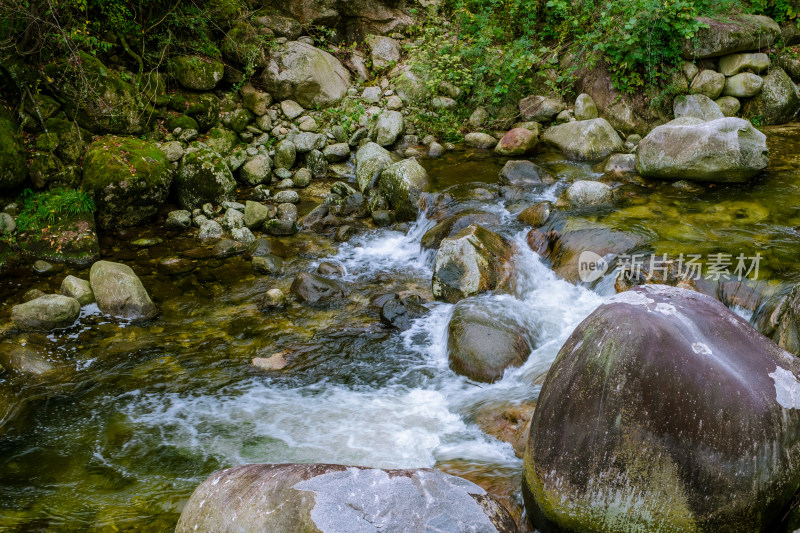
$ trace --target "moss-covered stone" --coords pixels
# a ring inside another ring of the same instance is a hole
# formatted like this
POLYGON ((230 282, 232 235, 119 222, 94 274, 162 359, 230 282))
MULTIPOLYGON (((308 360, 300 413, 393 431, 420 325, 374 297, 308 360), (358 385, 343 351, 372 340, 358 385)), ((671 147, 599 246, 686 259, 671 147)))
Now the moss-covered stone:
POLYGON ((97 223, 103 228, 114 228, 132 226, 139 224, 154 216, 167 197, 172 179, 173 171, 166 157, 155 143, 129 137, 107 136, 95 141, 87 150, 84 165, 83 188, 94 197, 97 208, 97 223))
POLYGON ((224 73, 224 66, 221 61, 197 56, 177 56, 172 59, 169 64, 169 72, 181 86, 193 90, 211 90, 215 88, 218 82, 222 80, 224 73))
POLYGON ((94 216, 90 214, 61 217, 52 224, 42 228, 33 228, 17 235, 17 243, 21 253, 28 258, 85 267, 89 265, 99 258, 100 253, 95 224, 94 216))
POLYGON ((224 158, 212 149, 201 147, 194 151, 186 154, 176 175, 175 182, 179 203, 183 209, 190 209, 198 208, 205 203, 211 202, 215 204, 220 204, 224 201, 235 201, 236 182, 224 158))
POLYGON ((55 153, 64 163, 69 164, 78 162, 83 155, 85 149, 92 140, 92 134, 87 130, 80 127, 77 123, 56 117, 47 120, 44 125, 44 131, 48 134, 56 134, 58 138, 58 142, 55 148, 55 153))
POLYGON ((29 172, 30 179, 35 188, 41 188, 64 187, 75 188, 81 183, 82 171, 81 167, 74 165, 66 165, 54 154, 50 152, 35 152, 32 157, 29 172))
POLYGON ((194 118, 198 125, 200 132, 206 132, 216 124, 219 117, 220 101, 213 93, 196 93, 188 91, 182 91, 174 94, 170 99, 169 108, 180 113, 182 113, 194 118))
POLYGON ((7 189, 12 189, 21 185, 26 179, 28 170, 26 162, 26 157, 25 150, 17 133, 17 128, 10 119, 0 116, 0 190, 7 189))
POLYGON ((223 156, 228 156, 240 142, 237 134, 233 131, 223 128, 212 128, 209 132, 206 144, 213 150, 223 156))
POLYGON ((167 130, 171 132, 180 127, 183 130, 193 129, 199 131, 199 126, 196 120, 188 115, 176 113, 170 113, 164 121, 164 125, 167 130))
POLYGON ((430 184, 427 173, 421 165, 414 159, 407 159, 388 166, 380 173, 379 188, 395 211, 397 219, 402 221, 415 220, 418 214, 418 202, 423 192, 428 190, 430 184))
POLYGON ((78 52, 78 62, 62 61, 45 66, 44 73, 54 92, 60 96, 65 103, 66 110, 83 127, 95 133, 139 134, 145 131, 153 112, 151 106, 140 99, 134 87, 122 77, 120 73, 107 68, 95 57, 83 52, 78 52))

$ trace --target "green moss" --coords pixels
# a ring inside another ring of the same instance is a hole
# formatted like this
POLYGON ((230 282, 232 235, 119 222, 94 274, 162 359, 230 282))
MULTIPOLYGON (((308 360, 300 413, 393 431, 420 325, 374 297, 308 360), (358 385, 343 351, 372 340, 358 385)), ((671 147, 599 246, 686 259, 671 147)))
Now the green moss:
POLYGON ((27 174, 26 154, 19 137, 16 132, 16 128, 10 120, 4 118, 0 118, 0 190, 5 189, 11 189, 19 186, 25 181, 27 174))
POLYGON ((22 208, 17 220, 17 225, 20 232, 32 230, 39 231, 48 225, 54 224, 63 217, 92 214, 96 208, 93 199, 83 191, 74 189, 58 188, 45 192, 35 193, 29 189, 25 190, 19 199, 19 203, 22 208))
POLYGON ((197 121, 191 117, 183 114, 176 114, 170 114, 165 121, 165 126, 167 130, 172 131, 179 127, 185 130, 189 129, 200 130, 197 121))

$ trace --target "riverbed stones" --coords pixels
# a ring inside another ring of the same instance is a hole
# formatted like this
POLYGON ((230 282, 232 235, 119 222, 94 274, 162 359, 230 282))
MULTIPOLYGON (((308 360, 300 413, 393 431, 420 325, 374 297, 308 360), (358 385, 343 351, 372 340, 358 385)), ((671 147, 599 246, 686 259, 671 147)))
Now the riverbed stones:
POLYGON ((749 101, 746 107, 746 112, 751 116, 759 116, 764 125, 784 124, 794 119, 800 109, 800 98, 797 87, 782 68, 775 67, 763 79, 763 84, 759 93, 749 101))
POLYGON ((216 472, 197 488, 183 510, 175 533, 188 533, 198 531, 225 531, 233 528, 242 533, 253 533, 262 531, 348 533, 355 531, 429 531, 505 533, 516 531, 516 525, 508 512, 482 488, 466 480, 431 469, 391 470, 328 464, 249 464, 216 472))
POLYGON ((346 295, 343 286, 338 282, 319 275, 308 273, 300 273, 295 278, 291 286, 291 292, 298 300, 308 303, 320 303, 331 302, 343 299, 346 295))
POLYGON ((51 294, 42 296, 36 299, 12 307, 12 320, 15 328, 24 331, 47 331, 71 326, 79 316, 81 305, 76 299, 68 296, 51 294))
POLYGON ((89 281, 69 275, 64 278, 60 287, 60 293, 64 296, 70 297, 75 299, 83 306, 88 305, 95 302, 95 297, 90 285, 89 281))
POLYGON ((239 177, 244 183, 250 186, 254 186, 269 181, 272 162, 269 156, 263 152, 247 160, 239 170, 239 177))
POLYGON ((566 104, 560 99, 536 95, 532 95, 520 100, 518 106, 522 120, 541 122, 547 122, 553 120, 558 114, 567 108, 566 104))
POLYGON ((430 310, 422 304, 420 298, 414 295, 412 296, 401 297, 395 294, 393 297, 387 298, 381 307, 380 314, 381 321, 385 324, 401 331, 405 331, 409 329, 413 321, 428 314, 430 310))
POLYGON ((265 274, 280 274, 283 268, 283 260, 273 254, 265 254, 267 255, 252 257, 251 264, 254 270, 254 271, 265 274))
POLYGON ((542 201, 523 210, 517 217, 519 221, 534 227, 539 227, 545 224, 551 215, 553 208, 553 204, 548 201, 542 201))
POLYGON ((747 72, 743 72, 732 76, 726 79, 724 89, 722 94, 725 96, 731 96, 739 98, 746 98, 754 96, 761 90, 763 83, 763 79, 759 76, 755 74, 747 72))
POLYGON ((505 370, 510 367, 518 367, 523 365, 533 348, 533 340, 527 327, 518 320, 515 314, 509 312, 508 302, 483 299, 468 298, 457 303, 448 324, 447 337, 447 350, 450 369, 458 374, 479 382, 492 383, 502 378, 505 370))
POLYGON ((568 159, 583 161, 595 161, 600 160, 615 152, 622 152, 624 148, 624 143, 612 126, 603 118, 571 122, 550 127, 543 134, 544 141, 560 149, 568 159))
POLYGON ((550 184, 554 182, 553 176, 545 170, 531 161, 523 160, 514 160, 506 162, 500 173, 498 183, 502 185, 507 185, 525 187, 544 184, 550 184))
POLYGON ((393 162, 390 152, 376 143, 368 142, 358 149, 355 156, 356 168, 356 180, 359 190, 363 192, 372 186, 377 180, 383 170, 393 162))
POLYGON ((333 163, 341 161, 348 158, 350 155, 350 148, 348 143, 336 143, 326 146, 322 152, 328 162, 333 163))
POLYGON ((508 156, 523 155, 532 152, 538 142, 538 135, 533 131, 523 128, 514 128, 505 133, 493 150, 499 154, 508 156))
POLYGON ((294 166, 296 158, 296 145, 291 141, 287 139, 283 139, 276 145, 274 159, 274 163, 276 168, 290 169, 294 166))
POLYGON ((305 155, 305 164, 307 169, 314 178, 323 178, 327 175, 328 169, 328 163, 322 152, 318 150, 312 150, 305 155))
POLYGON ((252 201, 247 201, 245 206, 243 222, 245 226, 252 230, 259 228, 263 225, 266 220, 270 218, 270 209, 266 206, 258 202, 252 201))
POLYGON ((510 273, 510 259, 513 252, 512 244, 499 235, 476 224, 472 224, 462 230, 453 237, 443 239, 436 255, 432 285, 433 294, 438 299, 453 303, 465 298, 476 295, 484 291, 497 289, 504 284, 510 273))
POLYGON ((697 74, 689 88, 690 94, 702 94, 713 100, 720 96, 725 86, 726 80, 725 76, 715 71, 706 69, 697 74))
POLYGON ((724 114, 718 105, 706 95, 698 94, 690 94, 676 97, 673 103, 673 110, 675 118, 682 118, 687 117, 696 118, 705 121, 709 121, 724 118, 724 114))
POLYGON ((168 213, 168 215, 164 225, 165 229, 179 231, 187 229, 191 226, 192 220, 191 212, 187 210, 175 210, 168 213))
POLYGON ((763 171, 768 164, 766 136, 751 125, 750 121, 731 117, 693 125, 665 125, 657 127, 640 142, 637 152, 636 169, 644 177, 664 179, 728 182, 744 182, 763 171))
POLYGON ((259 303, 259 308, 263 310, 276 309, 285 307, 287 298, 285 294, 280 289, 274 288, 266 291, 263 297, 259 303))
POLYGON ((498 227, 502 224, 500 218, 495 214, 490 212, 477 209, 468 209, 449 216, 443 219, 425 233, 420 241, 422 248, 435 249, 439 247, 443 239, 449 237, 453 237, 465 228, 473 224, 479 224, 484 227, 498 227))
POLYGON ((736 15, 726 13, 718 18, 700 17, 696 19, 704 25, 699 27, 694 38, 683 40, 682 57, 687 60, 723 56, 738 52, 763 49, 770 47, 781 34, 779 25, 771 18, 764 16, 742 14, 736 15))
POLYGON ((800 361, 775 345, 716 299, 696 292, 662 285, 644 285, 612 297, 585 319, 565 342, 548 373, 537 401, 524 460, 523 494, 528 512, 538 530, 564 528, 573 531, 684 531, 755 532, 776 530, 800 483, 800 447, 795 436, 800 432, 800 411, 796 391, 800 389, 800 361))
POLYGON ((84 161, 83 189, 93 197, 97 208, 96 221, 103 228, 116 228, 134 226, 146 221, 154 216, 167 197, 173 177, 173 170, 167 158, 155 143, 131 137, 107 136, 98 139, 87 149, 84 161))
POLYGON ((429 189, 430 183, 427 172, 415 159, 406 159, 390 165, 381 172, 378 184, 379 189, 385 196, 389 204, 395 212, 398 221, 409 221, 416 220, 418 213, 418 203, 422 193, 429 189))
POLYGON ((150 319, 156 316, 158 312, 142 283, 130 267, 124 264, 106 261, 98 261, 92 265, 90 272, 90 283, 98 305, 101 311, 114 317, 133 321, 150 319))
POLYGON ((388 146, 394 144, 399 136, 403 133, 404 127, 404 122, 403 115, 398 111, 391 111, 387 110, 380 113, 375 126, 375 142, 381 146, 388 146))
POLYGON ((750 71, 754 73, 759 73, 765 71, 769 68, 770 64, 769 56, 765 53, 741 53, 726 56, 719 58, 718 67, 720 73, 728 77, 733 76, 743 71, 750 71))
POLYGON ((496 146, 498 142, 496 138, 488 134, 481 132, 472 132, 464 135, 464 142, 467 147, 478 149, 490 149, 496 146))
POLYGON ((196 150, 185 155, 175 177, 175 182, 179 203, 182 208, 190 210, 209 202, 220 204, 225 201, 231 201, 235 199, 236 182, 229 168, 222 157, 211 149, 201 147, 196 150))
POLYGON ((309 44, 297 41, 290 41, 270 52, 270 61, 262 76, 265 87, 273 96, 281 100, 293 99, 305 108, 321 107, 326 108, 335 104, 345 96, 350 83, 350 75, 346 68, 332 55, 309 44))
POLYGON ((581 208, 599 205, 610 202, 612 198, 612 188, 606 184, 600 182, 587 180, 577 180, 570 185, 560 196, 556 205, 559 207, 581 208))

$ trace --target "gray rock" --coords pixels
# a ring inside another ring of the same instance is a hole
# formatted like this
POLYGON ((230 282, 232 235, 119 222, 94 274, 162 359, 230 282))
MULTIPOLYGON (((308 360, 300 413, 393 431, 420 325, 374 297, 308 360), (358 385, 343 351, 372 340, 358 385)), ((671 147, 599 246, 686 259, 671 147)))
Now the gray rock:
POLYGON ((244 226, 244 215, 240 211, 233 209, 228 209, 225 213, 220 221, 220 223, 224 229, 229 230, 229 231, 235 228, 240 228, 244 226))
POLYGON ((274 202, 279 204, 288 203, 295 204, 300 202, 300 198, 297 192, 290 190, 283 190, 277 193, 276 193, 273 199, 274 202))
POLYGON ((547 184, 552 184, 554 180, 553 176, 545 170, 532 162, 525 160, 516 160, 506 162, 500 173, 499 184, 526 187, 534 185, 547 184))
POLYGON ((198 531, 225 531, 233 528, 241 533, 269 531, 296 533, 303 531, 323 531, 327 533, 422 531, 509 533, 516 530, 516 525, 508 512, 482 488, 468 481, 434 470, 388 470, 320 464, 251 464, 216 472, 198 487, 184 508, 175 533, 186 533, 198 531))
POLYGON ((88 305, 95 302, 95 297, 90 285, 89 281, 71 275, 67 275, 62 282, 60 289, 60 293, 64 296, 73 298, 79 302, 81 306, 88 305))
POLYGON ((303 302, 312 303, 330 302, 343 299, 345 296, 344 288, 338 282, 315 274, 305 273, 299 273, 291 285, 291 293, 299 300, 303 302))
POLYGON ((636 169, 643 176, 663 179, 732 182, 746 181, 764 170, 768 161, 765 135, 754 128, 750 122, 739 118, 721 118, 713 121, 691 125, 679 125, 669 124, 657 127, 641 141, 638 147, 636 169))
POLYGON ((253 186, 261 184, 270 181, 270 175, 272 162, 270 158, 267 154, 261 153, 248 160, 239 170, 239 175, 242 181, 248 185, 253 186))
POLYGON ((323 152, 326 160, 331 163, 341 161, 348 158, 350 155, 350 147, 348 143, 337 143, 326 146, 323 152))
MULTIPOLYGON (((268 93, 256 89, 248 83, 243 86, 240 90, 242 97, 242 104, 244 108, 250 111, 257 116, 266 116, 269 107, 272 103, 272 96, 268 93)), ((263 128, 259 127, 263 131, 267 131, 272 128, 263 128)))
POLYGON ((0 213, 0 234, 13 234, 16 230, 16 223, 13 217, 7 213, 0 213))
POLYGON ((600 117, 595 103, 589 94, 581 93, 576 99, 574 107, 574 118, 577 120, 589 120, 600 117))
POLYGON ((706 121, 715 120, 720 118, 724 118, 724 114, 718 105, 712 100, 704 95, 687 95, 676 97, 673 103, 673 109, 675 118, 691 117, 706 121))
POLYGON ((175 178, 175 182, 179 203, 185 209, 192 209, 200 206, 207 202, 219 202, 235 199, 236 182, 229 168, 221 156, 209 148, 201 148, 196 151, 185 155, 175 178))
POLYGON ((430 185, 427 173, 421 165, 414 159, 407 159, 396 163, 392 164, 383 169, 380 175, 378 186, 395 212, 398 220, 403 221, 416 220, 418 213, 418 203, 422 192, 427 191, 430 185))
POLYGON ((472 132, 464 135, 464 142, 467 147, 478 149, 492 149, 496 146, 498 142, 496 138, 488 134, 480 132, 472 132))
POLYGON ((468 120, 469 125, 474 128, 479 128, 486 124, 490 117, 488 111, 483 107, 479 105, 471 115, 468 120))
POLYGON ((366 87, 361 94, 361 98, 368 103, 372 104, 376 104, 381 100, 382 90, 377 86, 373 86, 369 87, 366 87))
POLYGON ((317 123, 314 118, 310 117, 304 117, 299 120, 298 127, 301 131, 308 132, 314 132, 318 131, 319 127, 317 123))
POLYGON ((612 154, 608 159, 604 167, 604 172, 609 173, 622 174, 636 171, 635 165, 636 157, 634 154, 612 154))
POLYGON ((600 118, 596 119, 571 122, 550 127, 543 134, 542 139, 546 142, 559 148, 568 159, 593 161, 602 159, 615 152, 623 151, 624 143, 612 126, 605 119, 600 118))
POLYGON ((199 226, 198 239, 205 240, 216 239, 221 238, 224 233, 222 226, 217 222, 213 220, 207 220, 202 222, 199 226))
POLYGON ((295 162, 296 158, 296 146, 292 141, 285 139, 277 144, 275 149, 274 162, 276 168, 291 169, 295 162))
POLYGON ((178 161, 182 158, 184 154, 184 150, 182 144, 177 141, 170 141, 172 142, 167 142, 161 145, 160 148, 170 162, 178 161))
POLYGON ((327 176, 328 164, 324 154, 318 150, 312 150, 306 154, 305 160, 305 164, 307 168, 315 178, 323 178, 327 176))
POLYGON ((707 27, 699 27, 694 38, 683 40, 682 57, 687 60, 723 56, 738 52, 767 48, 772 45, 781 34, 779 25, 772 19, 766 16, 746 15, 737 15, 726 13, 717 18, 701 17, 696 19, 707 27))
POLYGON ((90 283, 99 307, 101 311, 117 318, 132 320, 141 320, 153 318, 158 312, 142 283, 130 267, 123 264, 105 261, 98 261, 91 266, 90 273, 90 283))
POLYGON ((309 152, 312 150, 323 150, 327 144, 327 139, 325 135, 309 132, 302 132, 294 136, 293 142, 294 142, 296 148, 296 152, 301 154, 309 152))
POLYGON ((387 98, 386 103, 386 109, 391 110, 401 110, 404 106, 402 99, 396 95, 392 95, 387 98))
POLYGON ((356 177, 356 182, 360 191, 364 192, 375 183, 383 170, 393 162, 390 152, 379 145, 375 143, 369 142, 360 147, 355 155, 356 169, 355 173, 356 177))
POLYGON ((687 61, 683 61, 681 69, 687 81, 687 83, 691 83, 696 75, 699 73, 699 69, 693 62, 687 61))
POLYGON ((444 154, 444 147, 436 141, 429 143, 428 156, 433 158, 437 158, 444 154))
POLYGON ((733 54, 719 58, 718 68, 720 73, 728 77, 733 76, 743 71, 751 71, 755 73, 759 73, 765 71, 769 68, 770 64, 769 56, 764 53, 745 53, 741 54, 733 54))
POLYGON ((373 67, 377 69, 382 69, 394 65, 400 60, 401 52, 400 44, 392 38, 376 35, 371 35, 367 37, 366 42, 370 48, 373 67))
POLYGON ((431 107, 438 110, 451 110, 457 108, 457 102, 452 98, 444 96, 436 96, 431 99, 431 107))
POLYGON ((798 96, 798 89, 783 69, 775 67, 763 79, 763 84, 760 92, 746 105, 746 112, 752 116, 760 116, 764 125, 784 124, 794 119, 800 109, 800 96, 798 96))
POLYGON ((245 206, 243 222, 246 227, 250 229, 254 229, 262 227, 264 223, 270 216, 270 209, 266 206, 258 202, 252 201, 247 201, 245 206))
POLYGON ((404 122, 402 114, 397 111, 387 111, 382 112, 378 117, 375 127, 375 135, 376 143, 381 146, 388 146, 394 144, 397 139, 404 131, 404 122))
POLYGON ((259 304, 259 308, 265 310, 270 309, 281 308, 286 305, 286 295, 279 289, 274 288, 274 289, 267 290, 259 304))
POLYGON ((268 91, 274 96, 282 100, 291 98, 304 107, 311 108, 318 106, 323 108, 332 106, 344 97, 350 82, 350 75, 346 68, 331 54, 304 43, 296 41, 291 41, 270 52, 270 61, 263 74, 262 79, 268 91))
POLYGON ((312 180, 313 176, 312 172, 307 168, 299 168, 296 172, 292 179, 294 187, 304 188, 310 185, 312 180))
MULTIPOLYGON (((267 274, 280 274, 283 269, 283 260, 280 258, 272 254, 253 257, 251 261, 252 268, 257 272, 267 274)), ((278 307, 278 305, 271 305, 267 307, 278 307)), ((282 291, 280 296, 283 296, 282 291)))
POLYGON ((562 111, 564 111, 567 107, 565 103, 559 99, 535 95, 522 99, 519 103, 520 116, 525 120, 541 122, 551 121, 562 111))
POLYGON ((250 229, 246 227, 239 227, 237 228, 233 228, 230 230, 230 234, 233 239, 239 243, 249 244, 255 241, 256 239, 250 229))
POLYGON ((713 100, 720 96, 725 86, 725 76, 712 70, 701 70, 695 77, 689 88, 690 94, 701 94, 706 96, 713 100))
POLYGON ((716 100, 715 102, 719 107, 725 117, 732 117, 736 115, 739 111, 741 107, 740 101, 736 98, 732 96, 723 96, 716 100))
POLYGON ((731 96, 739 98, 746 98, 754 96, 761 90, 764 82, 762 78, 754 73, 744 72, 732 76, 726 79, 724 89, 722 94, 725 96, 731 96))
POLYGON ((12 306, 12 320, 15 328, 24 331, 48 331, 59 328, 63 328, 71 326, 79 316, 81 305, 76 299, 61 295, 45 295, 25 303, 12 306))
POLYGON ((560 207, 580 208, 603 204, 611 201, 612 197, 612 189, 607 185, 600 182, 584 180, 579 180, 572 183, 560 196, 556 205, 560 207))

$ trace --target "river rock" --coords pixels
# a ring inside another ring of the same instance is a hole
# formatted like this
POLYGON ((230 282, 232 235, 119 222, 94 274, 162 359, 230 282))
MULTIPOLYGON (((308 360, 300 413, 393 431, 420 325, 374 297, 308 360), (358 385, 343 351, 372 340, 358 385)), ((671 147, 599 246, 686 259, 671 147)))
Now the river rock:
POLYGON ((514 128, 507 132, 495 146, 495 150, 498 154, 510 156, 519 155, 523 155, 531 152, 536 146, 538 142, 538 135, 533 131, 523 128, 514 128))
POLYGON ((299 300, 303 302, 312 303, 329 302, 343 299, 345 296, 344 288, 336 281, 315 274, 307 273, 299 273, 291 285, 291 293, 299 300))
POLYGON ((322 152, 328 162, 333 163, 341 161, 348 158, 350 155, 350 148, 348 143, 337 143, 326 146, 322 152))
POLYGON ((800 361, 771 342, 716 299, 696 292, 660 285, 645 285, 614 296, 585 319, 566 341, 548 373, 537 401, 524 460, 523 494, 529 515, 538 529, 566 528, 572 531, 691 531, 746 532, 775 531, 800 483, 800 448, 795 437, 800 431, 800 404, 795 391, 800 390, 800 361))
POLYGON ((457 303, 448 324, 447 349, 450 368, 455 372, 475 381, 491 383, 502 378, 505 370, 510 367, 519 367, 526 361, 532 350, 533 344, 528 328, 517 319, 515 313, 509 313, 509 302, 493 300, 468 298, 457 303))
POLYGON ((155 317, 158 312, 142 283, 130 267, 123 264, 106 261, 98 261, 92 265, 90 272, 90 283, 99 307, 101 311, 114 317, 131 320, 143 320, 155 317))
POLYGON ((199 147, 196 151, 186 154, 178 171, 175 178, 175 183, 179 202, 182 208, 190 210, 199 207, 208 202, 219 204, 225 201, 235 200, 236 182, 229 168, 222 157, 211 149, 199 147))
POLYGON ((411 326, 411 322, 428 314, 431 311, 421 303, 420 298, 416 296, 403 297, 395 296, 387 299, 381 307, 380 316, 382 322, 401 331, 407 331, 411 326))
POLYGON ((275 167, 278 168, 291 169, 294 165, 296 158, 296 147, 294 143, 287 139, 283 139, 276 146, 274 159, 275 167))
POLYGON ((715 102, 705 95, 699 94, 693 94, 689 95, 681 96, 676 97, 673 103, 674 118, 692 117, 705 121, 709 121, 724 118, 722 111, 715 102))
POLYGON ((775 67, 763 79, 763 84, 758 95, 751 100, 746 107, 746 112, 751 116, 760 116, 764 125, 784 124, 794 119, 800 109, 800 96, 798 96, 798 89, 783 69, 775 67))
POLYGON ((731 96, 739 98, 745 98, 755 96, 761 90, 763 83, 763 79, 759 76, 755 74, 747 72, 742 72, 726 79, 724 89, 722 94, 726 96, 731 96))
POLYGON ((307 153, 313 150, 323 150, 327 143, 327 137, 324 135, 311 132, 301 132, 294 136, 293 140, 297 154, 302 154, 307 153))
POLYGON ((169 66, 170 73, 180 85, 188 89, 202 91, 208 91, 214 89, 218 83, 222 80, 224 73, 224 65, 220 61, 197 56, 177 56, 171 59, 169 66))
POLYGON ((543 137, 544 141, 559 148, 568 159, 592 161, 600 160, 615 152, 622 152, 624 148, 624 143, 612 126, 603 118, 591 119, 593 120, 577 121, 553 126, 544 131, 543 137))
POLYGON ((350 83, 350 75, 346 68, 332 55, 306 43, 297 41, 290 41, 270 52, 270 61, 262 77, 265 87, 274 97, 282 100, 293 99, 306 108, 320 107, 325 108, 335 104, 345 96, 350 83))
POLYGON ((553 176, 545 170, 532 162, 525 160, 518 160, 516 161, 508 161, 501 170, 498 183, 502 185, 507 185, 524 187, 528 187, 533 185, 550 184, 554 182, 553 176))
POLYGON ((401 51, 400 44, 392 38, 378 35, 369 35, 365 41, 370 48, 373 68, 382 69, 395 64, 400 60, 401 51))
POLYGON ((752 126, 751 122, 738 118, 724 118, 696 125, 665 125, 657 127, 640 142, 637 152, 636 169, 642 176, 663 179, 729 182, 744 182, 763 171, 768 164, 766 136, 752 126))
POLYGON ((241 533, 270 531, 292 533, 311 531, 330 533, 351 533, 357 531, 428 531, 510 533, 516 531, 516 525, 508 512, 482 488, 466 480, 434 470, 383 470, 371 468, 323 464, 248 464, 216 472, 197 488, 183 510, 175 533, 236 530, 241 533))
POLYGON ((556 205, 560 207, 579 208, 587 207, 607 203, 612 200, 612 191, 611 187, 601 182, 585 180, 577 180, 570 185, 560 196, 556 205))
POLYGON ((244 212, 244 224, 247 228, 252 229, 260 228, 266 220, 270 218, 270 209, 266 206, 258 202, 252 201, 247 201, 244 212))
POLYGON ((356 181, 359 189, 363 192, 372 186, 386 167, 392 164, 393 160, 389 151, 385 149, 376 143, 370 142, 365 144, 357 151, 355 156, 356 168, 356 181))
POLYGON ((733 76, 743 71, 751 71, 755 73, 759 73, 768 69, 770 65, 769 56, 765 53, 743 53, 739 54, 734 54, 719 58, 718 68, 720 73, 728 77, 733 76))
POLYGON ((443 239, 454 236, 467 227, 473 224, 479 224, 484 227, 497 227, 501 225, 501 220, 496 214, 476 209, 468 209, 447 217, 440 221, 423 235, 421 242, 423 248, 435 249, 439 247, 443 239))
POLYGON ((269 181, 272 162, 269 156, 263 152, 246 161, 239 171, 239 176, 244 183, 250 186, 254 186, 269 181))
POLYGON ((720 96, 725 86, 726 81, 725 76, 715 71, 706 69, 696 75, 689 89, 690 94, 702 94, 713 100, 720 96))
POLYGON ((741 107, 740 101, 736 98, 732 96, 723 96, 718 99, 715 102, 719 107, 725 117, 732 117, 736 115, 739 111, 741 107))
POLYGON ((11 312, 13 324, 16 329, 27 331, 48 331, 59 328, 63 328, 71 326, 79 316, 81 305, 75 298, 61 295, 45 295, 31 301, 13 306, 11 312))
POLYGON ((173 177, 173 170, 167 158, 155 143, 131 137, 106 136, 98 139, 87 149, 84 161, 83 189, 93 197, 97 208, 96 219, 99 226, 111 229, 138 225, 154 216, 159 208, 166 200, 173 177))
POLYGON ((487 290, 493 290, 503 286, 510 273, 510 261, 514 246, 499 235, 476 224, 472 224, 462 230, 453 237, 443 239, 436 255, 432 285, 435 298, 452 303, 487 290))
POLYGON ((430 186, 428 175, 424 168, 414 159, 406 159, 390 165, 381 172, 378 184, 379 189, 385 196, 390 205, 395 212, 397 220, 402 221, 416 220, 418 213, 418 203, 422 193, 428 190, 430 186))
POLYGON ((717 18, 699 17, 695 19, 707 27, 699 27, 693 39, 683 39, 682 52, 683 58, 688 60, 722 56, 745 51, 769 48, 781 34, 779 25, 771 18, 764 16, 742 14, 738 15, 726 13, 717 18))
POLYGON ((95 302, 95 297, 90 285, 89 281, 71 275, 67 275, 62 282, 60 289, 60 293, 64 296, 73 298, 79 302, 81 306, 88 305, 95 302))
POLYGON ((567 108, 566 104, 560 99, 535 95, 531 95, 521 100, 518 105, 522 119, 528 121, 545 122, 553 120, 559 113, 567 108))
POLYGON ((581 93, 576 99, 573 112, 575 120, 591 120, 599 117, 597 106, 591 96, 585 93, 581 93))
POLYGON ((328 164, 322 152, 318 150, 312 150, 305 155, 305 164, 308 170, 314 178, 322 178, 326 177, 328 170, 328 164))
POLYGON ((387 110, 380 113, 375 126, 375 142, 381 146, 388 146, 394 144, 399 136, 404 132, 404 123, 403 116, 400 112, 387 110))
POLYGON ((490 149, 496 146, 498 141, 492 136, 488 134, 480 132, 473 132, 465 135, 464 140, 465 145, 471 148, 480 149, 490 149))

